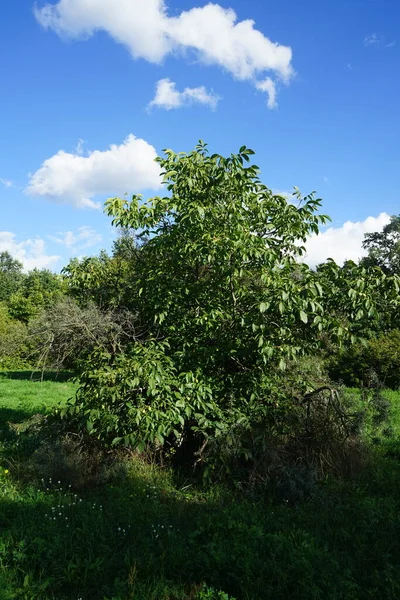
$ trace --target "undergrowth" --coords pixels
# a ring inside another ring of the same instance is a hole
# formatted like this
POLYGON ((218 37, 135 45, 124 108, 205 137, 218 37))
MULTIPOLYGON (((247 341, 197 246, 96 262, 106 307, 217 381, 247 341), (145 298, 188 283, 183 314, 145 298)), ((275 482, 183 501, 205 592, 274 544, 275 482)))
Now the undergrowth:
MULTIPOLYGON (((224 484, 204 487, 196 480, 142 460, 138 455, 122 453, 105 458, 92 450, 82 458, 79 439, 61 438, 57 447, 45 447, 38 437, 38 428, 32 418, 45 404, 46 384, 27 382, 34 392, 21 411, 14 414, 14 427, 9 413, 0 423, 0 599, 35 600, 196 600, 327 599, 331 600, 396 599, 400 597, 400 447, 398 442, 400 399, 397 393, 385 394, 391 405, 391 417, 374 438, 366 436, 371 449, 368 463, 351 480, 327 479, 318 481, 302 467, 291 466, 288 473, 269 485, 237 490, 224 484), (31 418, 30 425, 20 425, 25 418, 31 418)), ((65 384, 50 382, 59 392, 57 401, 65 400, 70 388, 56 388, 65 384)), ((12 398, 11 390, 16 380, 7 379, 2 388, 12 398)), ((359 393, 351 389, 349 394, 355 397, 359 393)))

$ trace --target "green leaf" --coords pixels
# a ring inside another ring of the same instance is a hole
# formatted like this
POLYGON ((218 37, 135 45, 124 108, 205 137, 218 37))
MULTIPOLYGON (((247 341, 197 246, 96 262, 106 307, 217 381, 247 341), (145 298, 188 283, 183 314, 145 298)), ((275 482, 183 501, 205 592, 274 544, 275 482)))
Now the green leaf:
POLYGON ((302 310, 300 310, 300 318, 303 323, 307 324, 308 322, 308 317, 306 313, 302 310))

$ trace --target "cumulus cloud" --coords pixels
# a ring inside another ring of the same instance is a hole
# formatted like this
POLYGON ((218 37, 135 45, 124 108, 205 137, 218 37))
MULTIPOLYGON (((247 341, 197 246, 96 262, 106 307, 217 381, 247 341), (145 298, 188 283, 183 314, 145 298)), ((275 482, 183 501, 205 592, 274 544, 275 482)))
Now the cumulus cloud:
POLYGON ((386 213, 382 213, 376 217, 371 216, 362 221, 357 222, 347 221, 339 228, 330 227, 318 235, 312 235, 306 243, 307 254, 301 259, 312 267, 323 262, 328 258, 333 258, 337 263, 342 265, 347 260, 352 260, 357 261, 368 253, 362 247, 362 243, 364 239, 364 234, 382 230, 384 226, 390 222, 390 216, 386 213))
POLYGON ((8 179, 0 178, 0 182, 4 187, 9 188, 13 186, 13 182, 12 181, 8 179))
POLYGON ((149 103, 148 108, 150 109, 154 107, 161 108, 169 110, 191 105, 195 103, 202 104, 208 106, 212 109, 215 109, 220 98, 211 91, 209 93, 204 86, 193 88, 186 88, 180 93, 176 88, 176 83, 167 78, 158 81, 156 85, 156 93, 154 99, 149 103))
POLYGON ((94 246, 102 241, 102 236, 89 226, 83 226, 78 228, 75 232, 71 231, 63 232, 59 232, 54 236, 49 234, 48 238, 55 243, 62 245, 71 250, 78 252, 86 248, 94 246))
MULTIPOLYGON (((294 74, 291 48, 272 41, 261 32, 255 28, 255 22, 250 19, 239 21, 234 10, 211 3, 184 11, 176 16, 169 16, 165 0, 59 0, 56 4, 46 3, 43 7, 34 9, 36 18, 43 28, 53 30, 61 37, 86 39, 94 35, 96 31, 105 31, 116 41, 124 45, 134 58, 141 58, 153 63, 159 63, 170 54, 194 57, 200 62, 207 65, 216 65, 230 72, 236 79, 256 82, 265 78, 266 74, 272 74, 287 84, 294 74)), ((270 90, 265 90, 271 97, 270 90)), ((275 100, 269 100, 273 105, 275 100)))
POLYGON ((25 190, 28 195, 45 197, 62 204, 71 204, 76 207, 98 208, 101 206, 92 199, 97 195, 122 194, 137 191, 143 189, 158 189, 160 185, 160 169, 155 160, 157 154, 155 148, 147 142, 130 134, 121 145, 112 144, 106 151, 97 150, 90 152, 85 156, 81 154, 82 148, 78 147, 74 154, 61 150, 51 157, 45 160, 41 166, 30 178, 29 183, 25 190))
POLYGON ((16 236, 13 232, 0 231, 0 252, 7 251, 24 265, 24 270, 30 270, 34 268, 45 268, 52 269, 60 258, 59 256, 47 254, 44 240, 40 238, 30 239, 20 242, 16 241, 16 236))

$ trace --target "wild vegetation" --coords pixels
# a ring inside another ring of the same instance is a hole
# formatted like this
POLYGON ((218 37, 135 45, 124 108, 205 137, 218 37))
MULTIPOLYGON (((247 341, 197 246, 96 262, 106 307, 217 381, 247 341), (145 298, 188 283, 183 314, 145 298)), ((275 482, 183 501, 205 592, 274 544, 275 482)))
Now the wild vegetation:
POLYGON ((272 192, 261 181, 258 167, 252 163, 253 152, 245 146, 229 157, 212 154, 202 142, 189 154, 166 151, 160 161, 167 195, 146 200, 109 198, 104 209, 120 232, 110 254, 71 260, 59 276, 44 270, 24 273, 20 264, 4 251, 0 256, 0 482, 0 579, 4 598, 39 599, 194 599, 330 598, 334 599, 398 598, 400 594, 399 489, 400 426, 399 381, 400 330, 399 295, 400 217, 394 217, 384 231, 366 235, 367 258, 339 266, 332 259, 311 269, 306 263, 304 243, 330 219, 319 213, 321 201, 312 194, 303 197, 297 189, 289 200, 272 192))

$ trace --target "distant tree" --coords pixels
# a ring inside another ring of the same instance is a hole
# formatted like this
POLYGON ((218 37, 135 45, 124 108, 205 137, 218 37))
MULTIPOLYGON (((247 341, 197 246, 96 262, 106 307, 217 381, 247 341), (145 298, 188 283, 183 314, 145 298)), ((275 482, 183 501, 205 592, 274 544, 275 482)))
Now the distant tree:
POLYGON ((87 306, 93 303, 103 310, 120 306, 122 299, 126 292, 126 274, 129 264, 124 257, 118 254, 115 256, 109 256, 103 249, 98 256, 85 257, 81 259, 73 258, 62 271, 69 295, 76 299, 81 306, 87 306))
POLYGON ((65 284, 61 276, 45 269, 34 269, 26 275, 17 291, 11 295, 7 302, 10 315, 14 318, 26 323, 32 318, 39 314, 43 309, 48 307, 64 294, 66 290, 65 284))
POLYGON ((23 280, 24 276, 22 271, 23 267, 22 263, 12 257, 12 255, 7 251, 0 252, 0 302, 8 300, 10 296, 18 290, 23 280))
POLYGON ((376 232, 365 234, 363 244, 363 248, 368 250, 368 256, 362 259, 361 263, 365 266, 378 266, 387 274, 391 275, 395 274, 400 275, 400 215, 398 216, 392 216, 390 222, 384 226, 381 232, 376 232))
POLYGON ((112 249, 112 255, 114 258, 118 258, 133 262, 137 259, 140 245, 140 241, 132 230, 128 229, 120 228, 118 231, 118 238, 114 241, 112 249))

